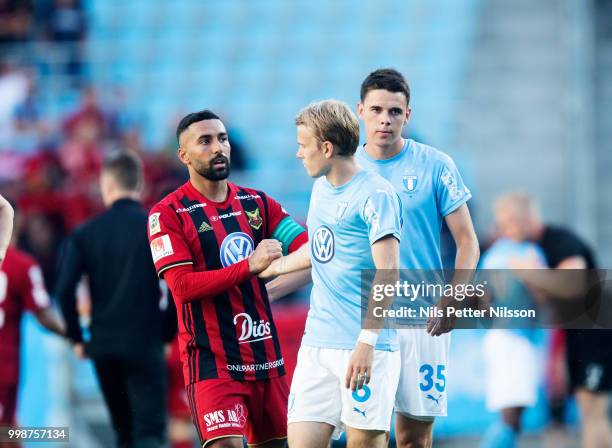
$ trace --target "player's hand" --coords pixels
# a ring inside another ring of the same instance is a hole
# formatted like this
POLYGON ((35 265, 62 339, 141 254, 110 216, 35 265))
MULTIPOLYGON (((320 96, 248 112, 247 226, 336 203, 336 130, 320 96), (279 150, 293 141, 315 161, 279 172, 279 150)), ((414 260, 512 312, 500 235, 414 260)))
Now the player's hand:
POLYGON ((281 267, 282 259, 281 258, 272 261, 268 267, 258 274, 258 277, 264 279, 269 279, 276 276, 280 275, 281 271, 281 267))
POLYGON ((345 379, 345 387, 355 391, 362 388, 364 384, 370 383, 374 354, 374 347, 363 342, 358 342, 349 361, 345 379))
POLYGON ((249 270, 252 274, 256 275, 267 269, 274 260, 282 256, 282 246, 279 241, 271 239, 263 239, 258 245, 255 250, 248 259, 249 270))
POLYGON ((86 353, 84 348, 84 344, 80 343, 75 343, 73 349, 75 356, 79 359, 87 359, 88 357, 86 353))
POLYGON ((426 331, 432 336, 438 336, 451 331, 454 327, 456 322, 456 318, 454 314, 447 316, 447 307, 452 306, 455 301, 451 298, 443 298, 434 306, 437 310, 441 311, 442 317, 434 316, 429 317, 426 324, 427 326, 426 331))

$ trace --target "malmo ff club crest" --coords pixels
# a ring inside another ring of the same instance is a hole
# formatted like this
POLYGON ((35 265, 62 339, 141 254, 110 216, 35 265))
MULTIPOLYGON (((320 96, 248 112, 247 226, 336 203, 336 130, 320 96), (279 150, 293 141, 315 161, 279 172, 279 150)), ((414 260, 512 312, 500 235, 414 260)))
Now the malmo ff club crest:
POLYGON ((220 259, 223 267, 227 267, 241 261, 249 256, 253 253, 254 243, 250 236, 243 232, 234 232, 226 236, 221 245, 220 250, 220 259))
POLYGON ((260 215, 259 209, 258 208, 251 212, 245 210, 245 213, 248 219, 249 224, 253 229, 258 230, 262 225, 263 221, 260 215))
POLYGON ((414 192, 416 190, 418 181, 418 176, 413 174, 405 174, 402 178, 405 189, 410 193, 414 192))

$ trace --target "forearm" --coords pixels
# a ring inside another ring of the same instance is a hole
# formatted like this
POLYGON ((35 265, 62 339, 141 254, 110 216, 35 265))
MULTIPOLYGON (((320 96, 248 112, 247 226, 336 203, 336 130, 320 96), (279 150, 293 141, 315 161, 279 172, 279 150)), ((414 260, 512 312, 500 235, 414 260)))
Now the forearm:
POLYGON ((311 268, 303 270, 281 275, 266 284, 266 287, 269 299, 271 302, 279 299, 301 288, 311 282, 312 279, 311 274, 311 268))
POLYGON ((36 317, 38 321, 43 327, 52 332, 63 337, 66 333, 66 329, 64 324, 56 313, 52 308, 45 308, 37 313, 36 317))
POLYGON ((515 272, 517 276, 526 283, 527 287, 545 295, 548 298, 564 300, 573 300, 578 298, 582 299, 588 290, 589 284, 587 270, 570 270, 548 269, 522 269, 515 272))
POLYGON ((456 242, 457 250, 456 248, 455 267, 456 270, 474 270, 478 263, 480 255, 479 243, 475 235, 469 235, 456 242))
POLYGON ((273 261, 267 269, 262 273, 262 277, 268 277, 286 274, 307 269, 311 267, 311 263, 308 244, 303 244, 299 249, 286 256, 284 256, 273 261))
POLYGON ((250 278, 252 275, 249 270, 248 259, 245 259, 237 263, 222 269, 196 272, 189 266, 179 266, 170 269, 163 275, 169 287, 176 304, 181 304, 213 297, 228 291, 239 284, 250 278))
MULTIPOLYGON (((63 334, 69 339, 75 342, 81 342, 83 338, 82 330, 79 323, 79 318, 76 305, 76 297, 74 293, 70 294, 64 294, 62 296, 58 296, 60 300, 60 307, 64 322, 63 334)), ((42 325, 46 327, 45 323, 41 322, 42 325)))
POLYGON ((452 280, 453 290, 456 285, 466 285, 471 283, 480 255, 480 251, 478 242, 475 236, 468 235, 457 242, 457 248, 455 260, 455 269, 452 280))
POLYGON ((387 285, 395 285, 399 280, 399 242, 394 236, 388 236, 373 244, 372 249, 372 253, 374 264, 376 269, 374 275, 371 288, 368 294, 368 300, 366 317, 362 327, 370 331, 379 332, 384 323, 384 319, 376 316, 383 316, 383 311, 388 309, 392 306, 395 295, 379 294, 376 293, 387 290, 387 285))

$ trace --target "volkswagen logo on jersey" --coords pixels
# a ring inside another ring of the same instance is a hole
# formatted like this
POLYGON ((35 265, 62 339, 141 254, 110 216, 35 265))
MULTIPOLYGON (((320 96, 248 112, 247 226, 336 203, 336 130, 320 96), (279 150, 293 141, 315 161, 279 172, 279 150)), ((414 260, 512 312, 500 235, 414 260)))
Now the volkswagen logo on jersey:
POLYGON ((220 257, 223 267, 227 267, 241 261, 249 256, 253 253, 254 245, 252 238, 244 232, 234 232, 225 237, 220 248, 220 257))
POLYGON ((324 263, 330 262, 334 255, 334 245, 335 245, 333 233, 329 227, 322 225, 314 233, 311 245, 312 254, 317 262, 324 263))

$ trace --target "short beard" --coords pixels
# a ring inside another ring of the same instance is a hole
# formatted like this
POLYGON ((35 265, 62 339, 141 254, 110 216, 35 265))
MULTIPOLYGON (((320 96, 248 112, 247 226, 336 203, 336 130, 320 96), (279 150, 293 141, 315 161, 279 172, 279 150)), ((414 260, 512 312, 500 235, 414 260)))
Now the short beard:
POLYGON ((210 165, 206 168, 202 167, 194 167, 195 171, 200 175, 205 178, 212 181, 218 181, 227 179, 230 173, 230 164, 228 159, 224 158, 226 162, 226 168, 222 170, 216 170, 213 165, 215 161, 211 161, 210 165))

